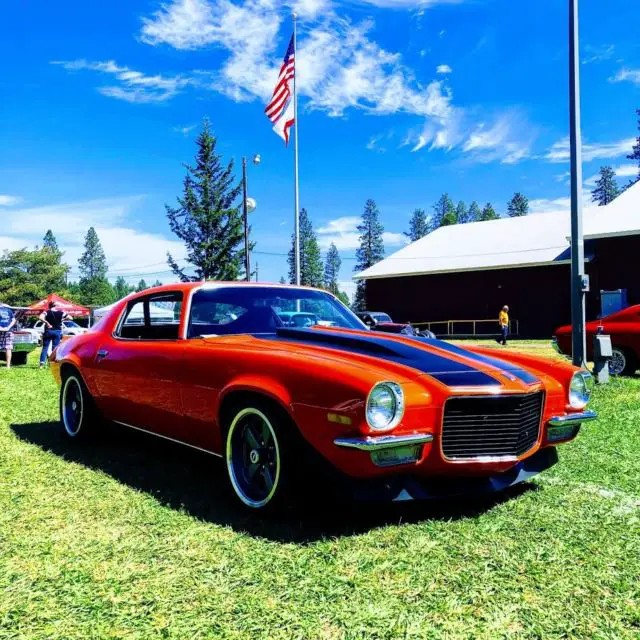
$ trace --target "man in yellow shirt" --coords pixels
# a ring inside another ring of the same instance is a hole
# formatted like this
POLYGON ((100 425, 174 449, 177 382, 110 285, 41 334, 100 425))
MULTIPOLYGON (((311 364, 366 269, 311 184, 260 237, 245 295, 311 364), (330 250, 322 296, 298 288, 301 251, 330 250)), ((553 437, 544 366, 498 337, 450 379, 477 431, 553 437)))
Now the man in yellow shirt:
POLYGON ((506 304, 502 309, 499 314, 499 318, 500 336, 497 340, 498 344, 507 345, 507 338, 509 334, 509 308, 506 304))

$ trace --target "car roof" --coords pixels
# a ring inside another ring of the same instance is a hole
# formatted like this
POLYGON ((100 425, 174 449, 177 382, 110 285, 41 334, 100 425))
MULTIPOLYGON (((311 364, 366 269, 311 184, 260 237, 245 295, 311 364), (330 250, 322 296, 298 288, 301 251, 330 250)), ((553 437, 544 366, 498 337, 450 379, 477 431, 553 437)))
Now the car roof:
POLYGON ((195 289, 210 290, 233 287, 263 288, 286 289, 295 289, 315 291, 331 294, 325 290, 319 288, 286 284, 266 282, 226 281, 197 281, 199 282, 177 283, 163 285, 146 289, 141 292, 136 292, 127 297, 133 298, 138 296, 143 297, 155 293, 182 291, 186 293, 195 289))

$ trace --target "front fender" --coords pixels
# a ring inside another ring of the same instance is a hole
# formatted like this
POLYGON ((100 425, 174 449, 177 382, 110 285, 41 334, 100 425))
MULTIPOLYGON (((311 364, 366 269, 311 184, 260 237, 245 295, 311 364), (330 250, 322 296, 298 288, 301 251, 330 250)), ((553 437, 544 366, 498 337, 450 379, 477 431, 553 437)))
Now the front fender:
POLYGON ((221 390, 219 397, 219 405, 218 410, 228 396, 233 393, 238 392, 250 392, 262 395, 268 397, 278 403, 288 414, 292 416, 293 406, 291 395, 285 386, 278 381, 268 376, 247 374, 238 377, 234 379, 221 390))

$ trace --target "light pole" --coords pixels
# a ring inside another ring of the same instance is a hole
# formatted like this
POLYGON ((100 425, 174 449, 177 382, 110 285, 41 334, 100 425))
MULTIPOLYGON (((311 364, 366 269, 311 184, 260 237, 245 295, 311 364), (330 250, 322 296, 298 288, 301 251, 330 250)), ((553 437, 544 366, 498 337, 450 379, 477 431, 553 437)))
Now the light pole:
POLYGON ((578 0, 569 0, 569 61, 570 107, 570 152, 571 194, 571 305, 572 327, 572 353, 573 365, 584 366, 586 351, 585 322, 585 297, 586 283, 584 263, 584 249, 582 207, 582 160, 580 114, 579 45, 578 18, 578 0))
MULTIPOLYGON (((248 214, 256 208, 255 200, 248 198, 247 179, 247 162, 246 157, 242 157, 242 161, 243 179, 242 177, 243 199, 243 216, 244 232, 245 254, 245 260, 246 280, 248 283, 251 279, 250 247, 249 234, 248 214)), ((252 161, 256 167, 261 163, 261 155, 255 154, 252 161)))

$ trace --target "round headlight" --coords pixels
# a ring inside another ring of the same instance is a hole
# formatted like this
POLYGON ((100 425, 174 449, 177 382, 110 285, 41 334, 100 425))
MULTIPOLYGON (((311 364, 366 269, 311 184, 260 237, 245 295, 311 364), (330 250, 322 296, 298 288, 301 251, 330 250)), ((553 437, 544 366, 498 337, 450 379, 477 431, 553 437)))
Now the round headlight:
POLYGON ((386 382, 376 384, 368 396, 366 407, 366 417, 368 425, 372 430, 379 431, 384 431, 392 429, 399 424, 403 416, 404 410, 404 398, 402 388, 396 383, 386 382))
POLYGON ((573 376, 570 384, 569 393, 569 403, 572 408, 581 409, 587 405, 591 396, 593 385, 593 379, 591 374, 586 371, 578 371, 573 376))

